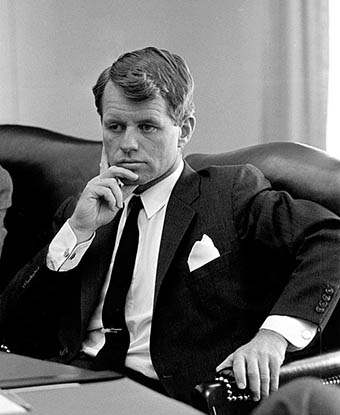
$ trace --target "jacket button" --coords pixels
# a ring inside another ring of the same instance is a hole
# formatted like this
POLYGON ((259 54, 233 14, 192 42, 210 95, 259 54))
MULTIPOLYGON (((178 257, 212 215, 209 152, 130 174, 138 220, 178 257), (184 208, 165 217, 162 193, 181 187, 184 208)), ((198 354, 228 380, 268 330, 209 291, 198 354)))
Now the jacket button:
POLYGON ((316 312, 319 313, 324 313, 325 312, 325 308, 318 306, 316 306, 315 309, 316 312))
POLYGON ((332 287, 328 286, 324 289, 324 290, 326 294, 330 295, 334 294, 334 289, 332 287))
POLYGON ((329 295, 323 294, 322 296, 322 300, 323 300, 327 302, 329 302, 331 300, 331 296, 329 295))
POLYGON ((328 302, 320 301, 318 302, 320 303, 318 303, 321 308, 326 308, 328 306, 328 302))

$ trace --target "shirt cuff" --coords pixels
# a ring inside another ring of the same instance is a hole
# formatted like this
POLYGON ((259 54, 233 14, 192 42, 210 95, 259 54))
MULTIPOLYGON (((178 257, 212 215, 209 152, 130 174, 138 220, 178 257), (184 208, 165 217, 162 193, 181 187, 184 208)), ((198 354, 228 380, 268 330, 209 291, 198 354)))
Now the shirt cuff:
POLYGON ((47 266, 50 270, 62 272, 69 271, 77 266, 88 248, 91 244, 95 236, 95 232, 89 240, 77 245, 77 239, 69 223, 68 219, 51 242, 48 252, 46 262, 47 266))
POLYGON ((300 350, 306 347, 313 339, 317 332, 317 325, 306 320, 301 319, 288 316, 274 315, 270 315, 265 321, 262 325, 260 329, 266 329, 274 331, 282 335, 290 344, 287 351, 295 351, 300 350))

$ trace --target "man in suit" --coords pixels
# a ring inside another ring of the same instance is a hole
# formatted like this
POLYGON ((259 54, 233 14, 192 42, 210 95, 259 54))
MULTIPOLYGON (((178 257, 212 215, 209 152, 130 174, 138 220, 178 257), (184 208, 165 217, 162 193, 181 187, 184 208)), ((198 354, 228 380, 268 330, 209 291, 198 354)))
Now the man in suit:
POLYGON ((8 172, 4 168, 0 166, 0 257, 1 255, 5 238, 7 234, 6 227, 5 229, 4 219, 6 215, 8 209, 11 205, 12 189, 12 181, 10 176, 8 172))
POLYGON ((165 50, 150 47, 122 55, 101 74, 93 90, 103 132, 103 154, 100 174, 89 182, 78 199, 65 202, 56 216, 57 234, 51 243, 20 271, 4 292, 0 306, 0 320, 3 343, 15 352, 98 369, 108 368, 121 370, 177 399, 189 402, 193 385, 213 377, 216 369, 232 366, 239 388, 249 386, 256 401, 277 389, 279 369, 287 354, 308 347, 317 341, 338 301, 340 280, 340 218, 312 202, 293 200, 287 193, 272 191, 270 184, 254 166, 211 167, 195 173, 182 159, 182 150, 190 139, 195 127, 192 75, 182 58, 165 50), (139 236, 137 254, 125 255, 126 268, 132 268, 132 278, 124 304, 124 323, 104 324, 107 309, 119 318, 119 294, 124 284, 119 277, 125 270, 116 271, 116 263, 122 260, 120 250, 129 218, 133 210, 129 202, 137 197, 143 203, 137 216, 139 236), (128 343, 124 336, 128 329, 128 343))

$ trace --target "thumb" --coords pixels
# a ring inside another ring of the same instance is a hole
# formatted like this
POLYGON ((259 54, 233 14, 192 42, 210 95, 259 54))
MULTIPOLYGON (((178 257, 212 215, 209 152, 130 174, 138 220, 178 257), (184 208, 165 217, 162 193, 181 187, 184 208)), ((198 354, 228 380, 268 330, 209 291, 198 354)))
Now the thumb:
POLYGON ((216 367, 216 371, 219 371, 226 368, 232 368, 233 364, 233 360, 234 354, 232 353, 221 363, 216 367))

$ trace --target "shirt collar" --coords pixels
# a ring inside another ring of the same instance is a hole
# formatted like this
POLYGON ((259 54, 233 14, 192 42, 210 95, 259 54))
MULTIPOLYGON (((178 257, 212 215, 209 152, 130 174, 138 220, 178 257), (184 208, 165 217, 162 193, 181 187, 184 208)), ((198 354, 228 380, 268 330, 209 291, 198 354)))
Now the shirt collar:
POLYGON ((167 203, 172 191, 182 172, 184 167, 184 163, 182 159, 175 171, 165 178, 148 189, 143 192, 140 196, 142 200, 144 209, 146 213, 148 220, 157 212, 167 203))

